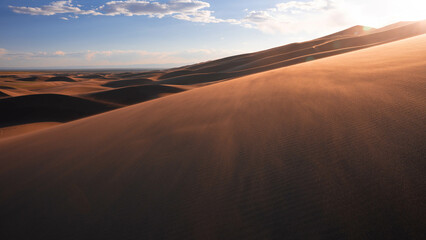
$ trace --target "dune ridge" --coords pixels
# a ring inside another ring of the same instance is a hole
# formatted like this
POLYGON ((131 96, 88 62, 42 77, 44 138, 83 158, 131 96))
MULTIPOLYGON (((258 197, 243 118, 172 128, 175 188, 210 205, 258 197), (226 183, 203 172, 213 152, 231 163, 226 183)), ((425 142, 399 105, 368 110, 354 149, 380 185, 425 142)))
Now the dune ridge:
POLYGON ((146 84, 153 83, 153 80, 144 78, 146 79, 132 79, 118 80, 110 81, 102 85, 102 86, 114 88, 128 87, 131 86, 145 85, 146 84))
POLYGON ((335 34, 314 40, 301 43, 295 43, 263 51, 250 54, 246 54, 185 67, 172 70, 159 77, 160 82, 178 84, 186 84, 193 81, 188 80, 211 73, 216 75, 213 81, 245 76, 251 74, 297 64, 309 60, 321 58, 382 44, 415 36, 426 33, 426 21, 421 21, 405 24, 397 24, 393 26, 387 26, 382 29, 371 30, 370 28, 363 26, 356 26, 335 34), (358 31, 362 31, 360 34, 354 34, 358 31), (291 61, 298 58, 301 59, 298 61, 291 61), (314 58, 309 58, 310 55, 314 58))
POLYGON ((65 76, 55 76, 57 77, 52 77, 46 80, 48 82, 56 81, 71 82, 75 82, 75 80, 69 77, 65 76))

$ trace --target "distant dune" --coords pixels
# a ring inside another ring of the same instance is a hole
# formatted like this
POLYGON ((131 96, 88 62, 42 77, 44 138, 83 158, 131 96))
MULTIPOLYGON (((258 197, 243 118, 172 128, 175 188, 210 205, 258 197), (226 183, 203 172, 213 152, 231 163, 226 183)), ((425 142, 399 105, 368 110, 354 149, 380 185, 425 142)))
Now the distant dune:
POLYGON ((6 95, 8 94, 2 92, 1 90, 0 93, 0 98, 4 97, 8 97, 10 95, 6 95))
POLYGON ((0 89, 15 89, 12 87, 4 86, 0 86, 0 89))
POLYGON ((117 89, 98 92, 91 94, 83 95, 84 97, 91 98, 103 101, 120 104, 127 105, 133 104, 157 98, 163 95, 176 93, 184 91, 184 89, 170 86, 160 85, 145 85, 141 86, 126 87, 117 89))
POLYGON ((119 80, 111 81, 107 83, 103 84, 103 86, 107 87, 116 88, 132 86, 144 85, 145 84, 153 83, 153 80, 149 79, 130 79, 126 80, 119 80))
POLYGON ((37 81, 44 81, 49 79, 49 77, 43 76, 32 76, 30 77, 19 78, 16 80, 23 81, 30 81, 28 82, 37 81))
POLYGON ((339 38, 353 37, 365 35, 372 33, 378 29, 373 28, 366 26, 358 25, 336 33, 334 33, 318 39, 329 39, 331 40, 339 38))
MULTIPOLYGON (((395 32, 384 32, 339 40, 342 48, 387 43, 382 45, 233 79, 64 124, 33 133, 0 140, 0 238, 5 239, 423 239, 425 234, 426 110, 426 35, 388 43, 424 31, 424 21, 395 32)), ((194 74, 224 74, 228 70, 259 61, 259 66, 265 67, 263 59, 309 48, 330 51, 333 45, 315 39, 312 43, 295 44, 254 54, 244 55, 186 67, 189 78, 183 78, 182 68, 164 72, 169 76, 158 83, 181 77, 177 84, 191 82, 194 74)), ((63 100, 47 100, 67 107, 73 100, 90 111, 94 102, 67 97, 63 100)), ((105 96, 134 94, 126 91, 144 89, 147 85, 106 91, 105 96)), ((45 114, 67 114, 60 108, 45 114)), ((112 75, 103 75, 99 81, 105 84, 112 75)), ((161 77, 157 71, 150 76, 155 80, 161 77)), ((25 97, 1 99, 15 102, 25 97)), ((42 102, 36 94, 30 102, 42 102)), ((13 114, 12 107, 6 115, 13 114)))
POLYGON ((58 77, 53 77, 46 80, 47 81, 56 81, 71 82, 75 82, 75 80, 69 77, 63 76, 56 76, 58 77))

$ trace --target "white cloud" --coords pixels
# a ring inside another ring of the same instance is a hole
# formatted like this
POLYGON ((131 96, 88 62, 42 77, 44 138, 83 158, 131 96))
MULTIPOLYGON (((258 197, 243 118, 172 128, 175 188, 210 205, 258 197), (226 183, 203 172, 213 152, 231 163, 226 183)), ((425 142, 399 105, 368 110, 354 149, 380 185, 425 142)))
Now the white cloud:
POLYGON ((245 18, 241 21, 243 26, 260 30, 267 33, 302 33, 321 31, 330 27, 343 26, 347 24, 344 18, 340 15, 338 2, 342 0, 312 0, 307 2, 301 1, 293 1, 276 4, 275 7, 264 10, 256 11, 250 11, 245 18))
POLYGON ((262 31, 268 33, 290 34, 308 36, 317 36, 339 30, 345 27, 358 24, 370 25, 377 27, 394 22, 404 20, 417 20, 424 19, 424 9, 417 4, 418 0, 391 1, 383 0, 301 0, 283 1, 270 8, 250 11, 246 8, 247 14, 243 19, 223 19, 215 17, 208 0, 171 0, 167 2, 158 0, 131 0, 109 1, 102 5, 89 8, 85 8, 78 4, 73 4, 72 0, 62 0, 38 7, 16 6, 9 6, 15 13, 47 16, 61 14, 60 18, 64 20, 71 20, 83 15, 118 16, 146 16, 156 18, 170 17, 181 20, 202 23, 228 23, 262 31))
POLYGON ((184 20, 193 22, 206 23, 225 23, 223 22, 234 24, 238 24, 241 22, 240 21, 233 19, 219 19, 213 16, 212 15, 213 11, 203 10, 201 10, 196 12, 188 14, 186 13, 182 13, 174 15, 172 16, 175 18, 180 20, 184 20))
POLYGON ((171 16, 177 19, 194 22, 207 23, 218 23, 223 22, 234 23, 238 23, 238 21, 233 19, 226 20, 217 18, 212 15, 214 11, 206 10, 211 5, 207 2, 196 0, 172 0, 166 3, 162 3, 155 1, 136 0, 114 1, 108 2, 97 8, 89 10, 82 10, 80 5, 73 5, 71 0, 66 1, 58 1, 39 7, 27 7, 9 6, 14 12, 22 14, 39 15, 72 14, 67 17, 60 17, 64 20, 68 20, 71 18, 78 18, 78 15, 96 15, 115 16, 119 15, 130 16, 146 16, 160 18, 167 16, 171 16))
POLYGON ((93 10, 83 10, 79 7, 72 4, 72 0, 68 0, 66 1, 56 1, 52 2, 48 5, 44 5, 40 7, 30 7, 8 6, 16 13, 34 15, 44 15, 48 16, 58 14, 69 13, 83 15, 88 15, 90 14, 95 15, 99 15, 99 13, 93 10))
POLYGON ((232 19, 228 20, 219 19, 213 16, 212 17, 213 11, 207 10, 203 10, 210 7, 210 4, 206 2, 195 0, 173 0, 166 3, 132 0, 125 1, 111 1, 100 7, 99 6, 99 11, 106 15, 112 16, 119 15, 132 16, 136 15, 138 16, 143 15, 151 17, 163 18, 165 16, 172 16, 177 19, 194 22, 208 23, 231 22, 236 22, 232 19))
POLYGON ((292 1, 284 3, 280 3, 276 5, 276 7, 277 11, 282 12, 286 12, 297 13, 301 11, 310 11, 327 10, 332 9, 334 6, 334 2, 331 0, 313 0, 306 2, 296 1, 292 1))
POLYGON ((0 56, 6 54, 7 52, 7 50, 3 48, 0 48, 0 56))
MULTIPOLYGON (((258 11, 251 11, 245 18, 240 20, 232 19, 223 19, 217 18, 213 15, 213 11, 209 10, 210 4, 207 2, 199 0, 171 0, 165 3, 161 3, 157 1, 141 0, 132 0, 110 1, 96 8, 88 10, 83 10, 81 5, 73 5, 72 0, 65 1, 56 1, 40 7, 23 7, 9 6, 16 13, 35 15, 44 15, 69 14, 60 18, 64 20, 69 20, 73 18, 78 18, 78 15, 94 15, 115 16, 119 15, 128 16, 145 16, 159 18, 167 16, 186 21, 205 23, 227 23, 240 25, 245 27, 258 29, 262 31, 271 33, 292 31, 292 23, 300 20, 300 16, 304 17, 308 14, 322 13, 333 10, 335 7, 334 1, 343 1, 341 0, 325 0, 293 1, 276 4, 274 8, 258 11)), ((317 20, 319 19, 306 18, 309 20, 317 20)))
POLYGON ((191 14, 196 13, 201 9, 210 7, 210 4, 206 2, 194 0, 173 0, 167 3, 163 3, 148 1, 130 0, 125 1, 114 1, 108 2, 104 5, 99 8, 103 14, 112 16, 117 15, 124 15, 128 16, 139 15, 144 15, 161 18, 167 15, 178 14, 176 13, 185 14, 191 14))

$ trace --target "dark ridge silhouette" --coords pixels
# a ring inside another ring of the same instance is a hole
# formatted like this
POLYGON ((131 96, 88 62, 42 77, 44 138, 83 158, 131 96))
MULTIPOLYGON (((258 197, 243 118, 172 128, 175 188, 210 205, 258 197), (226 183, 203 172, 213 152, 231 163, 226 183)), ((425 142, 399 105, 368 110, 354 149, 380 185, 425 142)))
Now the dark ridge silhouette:
POLYGON ((162 71, 149 71, 147 72, 137 72, 139 73, 132 72, 128 72, 124 73, 114 74, 114 76, 122 78, 148 78, 153 77, 159 74, 161 74, 164 72, 162 71))
POLYGON ((76 82, 75 80, 69 77, 63 76, 55 76, 57 77, 53 77, 46 80, 48 82, 60 81, 67 82, 76 82))
POLYGON ((0 86, 0 89, 7 89, 5 90, 11 89, 15 89, 15 88, 8 86, 0 86))
POLYGON ((158 83, 164 84, 179 85, 191 85, 203 83, 219 81, 220 80, 228 79, 239 76, 244 74, 232 73, 196 73, 196 74, 180 76, 159 81, 158 83))
POLYGON ((161 80, 165 79, 170 78, 176 77, 184 75, 189 75, 194 73, 193 71, 184 69, 185 70, 178 70, 166 73, 160 76, 158 79, 161 80))
POLYGON ((50 78, 42 76, 32 76, 30 77, 20 78, 16 80, 22 81, 26 81, 30 82, 37 81, 44 81, 50 78))
POLYGON ((0 100, 0 110, 1 114, 0 123, 0 127, 39 122, 65 122, 104 112, 117 108, 118 106, 112 104, 99 102, 70 96, 53 94, 39 94, 35 95, 30 95, 15 97, 11 97, 0 100))
POLYGON ((9 95, 1 91, 0 92, 0 98, 6 97, 10 96, 9 95))
POLYGON ((113 103, 125 105, 129 105, 146 101, 154 99, 160 97, 164 95, 176 93, 181 92, 186 90, 179 88, 170 86, 158 85, 143 85, 141 86, 137 86, 127 87, 110 90, 83 95, 85 97, 113 103))
POLYGON ((149 84, 153 82, 151 79, 130 79, 126 80, 117 80, 111 81, 107 83, 102 85, 103 86, 105 87, 118 88, 130 86, 135 86, 140 85, 149 84))
POLYGON ((91 79, 105 79, 105 76, 100 74, 89 74, 91 75, 86 75, 78 76, 78 78, 91 79))
POLYGON ((19 78, 15 75, 0 75, 0 78, 19 78))

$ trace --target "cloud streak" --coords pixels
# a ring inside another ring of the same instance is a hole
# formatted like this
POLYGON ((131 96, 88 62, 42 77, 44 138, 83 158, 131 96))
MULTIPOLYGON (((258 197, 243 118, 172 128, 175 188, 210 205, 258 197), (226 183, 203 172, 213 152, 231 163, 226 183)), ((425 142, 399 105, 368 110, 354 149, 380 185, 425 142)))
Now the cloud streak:
POLYGON ((79 7, 72 4, 72 0, 68 0, 66 1, 56 1, 51 3, 47 5, 44 5, 40 7, 36 7, 8 6, 16 13, 34 15, 42 15, 49 16, 59 14, 69 13, 79 15, 102 15, 94 10, 83 10, 79 7))
MULTIPOLYGON (((94 9, 86 10, 81 9, 81 5, 73 5, 72 0, 68 0, 66 1, 56 1, 40 7, 36 7, 8 6, 16 13, 34 15, 42 15, 49 16, 59 14, 89 15, 104 16, 115 16, 119 15, 130 16, 146 16, 154 18, 162 18, 166 16, 170 16, 180 20, 204 23, 218 23, 222 22, 237 23, 237 21, 233 19, 219 19, 213 16, 213 11, 207 10, 205 9, 210 8, 210 4, 207 2, 196 0, 172 0, 166 3, 162 3, 154 1, 135 0, 117 1, 111 1, 94 9)), ((77 17, 67 16, 69 17, 61 17, 61 19, 66 20, 77 17)))
POLYGON ((275 7, 263 10, 248 12, 245 18, 241 20, 241 25, 248 28, 253 28, 268 33, 282 33, 286 34, 291 33, 310 32, 314 32, 320 29, 325 29, 329 26, 344 26, 346 23, 340 13, 339 4, 340 0, 312 0, 307 2, 297 1, 293 1, 276 4, 275 7))
POLYGON ((207 2, 199 0, 171 0, 165 3, 161 3, 157 1, 135 0, 110 1, 98 7, 91 9, 82 9, 82 5, 74 5, 71 0, 65 1, 56 1, 40 7, 25 7, 9 6, 14 12, 22 14, 39 15, 44 15, 49 16, 59 14, 67 14, 67 16, 61 16, 60 18, 67 21, 82 15, 109 16, 147 16, 153 18, 157 18, 172 17, 180 20, 201 23, 228 23, 242 26, 247 28, 256 29, 268 33, 295 33, 302 28, 306 31, 313 30, 321 24, 330 24, 332 18, 336 18, 338 6, 337 2, 343 0, 324 0, 294 1, 278 3, 272 8, 261 10, 251 11, 242 19, 221 19, 214 16, 214 12, 209 9, 211 5, 207 2))
POLYGON ((319 29, 336 30, 330 26, 337 28, 348 25, 348 11, 341 7, 346 0, 324 0, 292 1, 279 3, 271 8, 259 10, 248 11, 245 17, 241 19, 223 19, 215 17, 210 5, 208 2, 200 0, 170 0, 164 3, 158 1, 138 0, 132 0, 110 1, 100 6, 85 10, 83 6, 73 4, 72 0, 66 1, 54 1, 47 5, 36 7, 28 7, 8 6, 15 12, 20 14, 41 15, 49 16, 63 14, 59 18, 67 21, 78 18, 81 15, 108 16, 146 16, 152 18, 159 18, 170 17, 184 21, 200 23, 227 23, 241 26, 252 29, 256 29, 266 33, 295 34, 303 32, 307 32, 319 34, 319 29))

